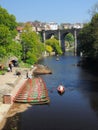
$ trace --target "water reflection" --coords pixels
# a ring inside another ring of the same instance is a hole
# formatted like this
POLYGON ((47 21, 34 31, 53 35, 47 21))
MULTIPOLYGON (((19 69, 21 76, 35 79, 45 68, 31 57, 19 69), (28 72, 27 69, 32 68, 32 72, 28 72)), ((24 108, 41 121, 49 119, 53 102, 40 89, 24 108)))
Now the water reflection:
POLYGON ((64 95, 65 92, 61 93, 59 92, 57 93, 61 96, 64 95))

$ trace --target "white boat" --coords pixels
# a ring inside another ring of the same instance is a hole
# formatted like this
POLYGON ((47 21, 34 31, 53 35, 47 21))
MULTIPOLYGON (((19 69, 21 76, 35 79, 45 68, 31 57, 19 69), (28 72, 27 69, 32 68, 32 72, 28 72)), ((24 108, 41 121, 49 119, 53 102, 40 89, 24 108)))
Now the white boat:
POLYGON ((65 91, 65 87, 63 85, 59 85, 57 88, 58 93, 63 94, 65 91))
POLYGON ((58 62, 59 58, 59 55, 57 54, 56 59, 58 62))
POLYGON ((59 59, 57 56, 56 60, 58 61, 59 59))

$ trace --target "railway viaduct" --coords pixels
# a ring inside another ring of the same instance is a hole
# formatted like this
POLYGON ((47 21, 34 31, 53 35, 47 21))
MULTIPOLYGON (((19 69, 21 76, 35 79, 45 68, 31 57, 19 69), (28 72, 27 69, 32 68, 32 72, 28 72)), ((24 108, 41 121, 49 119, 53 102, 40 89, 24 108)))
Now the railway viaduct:
POLYGON ((75 40, 74 41, 74 52, 76 55, 78 51, 78 47, 79 41, 77 39, 79 33, 81 29, 74 28, 70 29, 65 29, 61 30, 63 29, 59 30, 61 29, 55 30, 42 30, 41 33, 42 39, 45 44, 45 40, 46 40, 52 37, 53 36, 57 37, 59 41, 59 45, 60 45, 64 53, 66 51, 65 44, 66 44, 64 38, 65 40, 65 36, 69 33, 71 33, 73 36, 75 40))

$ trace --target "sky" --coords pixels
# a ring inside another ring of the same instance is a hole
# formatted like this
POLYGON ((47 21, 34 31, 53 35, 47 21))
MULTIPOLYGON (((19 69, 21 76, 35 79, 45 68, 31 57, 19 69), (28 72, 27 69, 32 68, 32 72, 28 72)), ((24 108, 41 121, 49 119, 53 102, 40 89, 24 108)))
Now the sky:
POLYGON ((91 18, 90 14, 88 12, 97 2, 98 4, 98 0, 0 0, 0 6, 8 11, 8 13, 12 14, 16 17, 16 21, 18 22, 22 22, 33 21, 37 20, 41 22, 55 22, 59 24, 64 23, 80 23, 89 22, 91 18))

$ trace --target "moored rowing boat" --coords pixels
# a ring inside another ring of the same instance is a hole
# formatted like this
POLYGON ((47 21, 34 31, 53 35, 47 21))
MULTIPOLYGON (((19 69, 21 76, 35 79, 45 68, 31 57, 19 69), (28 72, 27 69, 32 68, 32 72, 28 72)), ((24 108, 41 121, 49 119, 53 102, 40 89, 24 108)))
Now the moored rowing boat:
POLYGON ((27 83, 24 87, 18 94, 15 99, 15 102, 27 103, 36 104, 43 104, 51 102, 50 101, 49 97, 48 96, 48 91, 46 87, 46 85, 42 78, 38 77, 36 77, 32 79, 28 79, 27 83))

